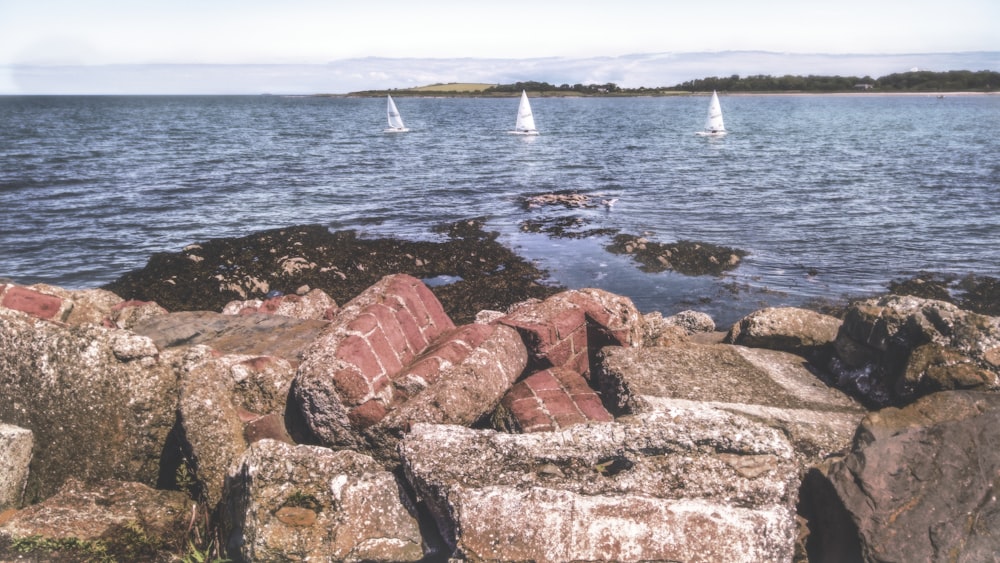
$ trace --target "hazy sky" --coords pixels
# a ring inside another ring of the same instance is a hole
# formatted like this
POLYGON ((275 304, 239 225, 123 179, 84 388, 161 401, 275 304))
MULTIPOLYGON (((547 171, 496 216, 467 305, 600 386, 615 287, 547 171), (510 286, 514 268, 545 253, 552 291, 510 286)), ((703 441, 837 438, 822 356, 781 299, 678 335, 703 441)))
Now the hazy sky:
POLYGON ((1000 50, 1000 0, 767 0, 759 2, 744 0, 513 0, 482 2, 470 0, 285 0, 0 0, 0 64, 213 63, 322 63, 352 57, 483 57, 612 56, 635 53, 738 50, 761 50, 804 53, 895 53, 1000 50))
POLYGON ((511 0, 483 2, 468 0, 169 0, 0 0, 0 92, 16 89, 11 68, 20 65, 195 64, 321 64, 364 57, 449 58, 615 57, 629 54, 749 50, 797 53, 870 53, 888 54, 975 51, 1000 51, 1000 0, 705 0, 511 0))

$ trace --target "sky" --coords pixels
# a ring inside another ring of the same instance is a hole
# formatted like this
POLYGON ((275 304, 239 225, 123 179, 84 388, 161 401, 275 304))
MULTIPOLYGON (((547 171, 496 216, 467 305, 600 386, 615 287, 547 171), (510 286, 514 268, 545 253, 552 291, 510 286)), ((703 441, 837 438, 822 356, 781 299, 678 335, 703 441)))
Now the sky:
MULTIPOLYGON (((206 68, 227 69, 228 82, 237 87, 240 77, 231 65, 271 65, 276 82, 287 81, 313 89, 329 78, 328 92, 363 85, 366 73, 372 88, 385 87, 384 80, 398 81, 401 88, 441 76, 440 64, 463 62, 475 75, 489 77, 491 68, 508 68, 517 60, 619 60, 626 64, 635 55, 652 55, 749 51, 799 55, 888 55, 1000 51, 1000 0, 713 0, 515 0, 480 2, 469 0, 371 1, 313 0, 0 0, 0 94, 50 89, 71 93, 76 83, 85 92, 89 81, 102 80, 103 87, 132 91, 136 81, 145 81, 143 88, 181 87, 198 89, 206 68), (406 72, 380 75, 380 61, 403 61, 406 72), (176 72, 150 72, 150 65, 170 65, 176 72), (329 66, 341 68, 342 76, 322 73, 329 66)), ((695 70, 683 80, 713 75, 695 70)), ((532 75, 525 80, 556 81, 532 75)), ((252 87, 261 88, 259 75, 252 87)))

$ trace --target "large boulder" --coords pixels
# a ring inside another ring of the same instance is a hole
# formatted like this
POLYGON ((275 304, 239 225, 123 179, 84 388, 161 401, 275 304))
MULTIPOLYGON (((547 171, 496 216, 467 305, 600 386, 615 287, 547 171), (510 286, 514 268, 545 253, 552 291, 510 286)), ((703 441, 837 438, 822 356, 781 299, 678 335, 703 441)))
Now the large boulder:
POLYGON ((349 450, 334 451, 316 446, 295 446, 271 440, 261 440, 248 449, 232 469, 228 477, 223 514, 223 524, 229 555, 243 561, 323 560, 328 561, 419 561, 424 555, 423 542, 417 520, 401 499, 405 498, 395 477, 372 458, 349 450))
POLYGON ((598 378, 605 403, 614 414, 642 413, 680 406, 708 408, 750 416, 787 433, 805 464, 817 461, 833 453, 844 451, 849 446, 855 429, 865 411, 858 403, 842 392, 825 384, 802 357, 785 352, 721 344, 703 344, 687 342, 667 347, 625 348, 607 347, 602 352, 603 360, 598 378))
POLYGON ((1000 454, 995 446, 1000 442, 1000 395, 986 392, 952 391, 931 394, 903 408, 888 407, 865 417, 851 451, 844 459, 811 473, 802 491, 802 502, 810 522, 810 562, 841 561, 852 553, 866 561, 994 561, 1000 544, 1000 506, 996 493, 1000 464, 1000 454))
POLYGON ((186 451, 185 470, 201 484, 201 493, 211 507, 220 501, 226 475, 229 468, 252 442, 263 437, 292 441, 284 424, 286 400, 296 370, 289 361, 270 356, 216 355, 207 352, 208 347, 195 347, 191 351, 192 360, 182 374, 178 404, 179 420, 186 451))
POLYGON ((962 389, 1000 389, 1000 318, 971 313, 946 302, 909 296, 891 296, 854 303, 846 312, 844 322, 836 340, 837 357, 831 361, 832 371, 836 374, 840 385, 857 393, 874 405, 905 404, 923 395, 941 390, 962 389))
POLYGON ((810 358, 828 357, 843 321, 835 317, 804 309, 791 307, 775 307, 756 311, 744 317, 731 327, 725 338, 725 342, 750 347, 764 348, 788 352, 810 358))
POLYGON ((796 480, 792 449, 781 433, 737 415, 710 410, 676 408, 626 419, 620 423, 579 424, 562 431, 514 434, 444 425, 417 424, 399 445, 405 474, 433 516, 453 557, 477 561, 633 561, 656 560, 711 561, 790 561, 794 550, 796 480))
POLYGON ((115 481, 105 481, 89 484, 70 478, 56 494, 43 502, 22 509, 0 523, 0 561, 168 561, 173 559, 172 555, 182 551, 194 508, 193 504, 183 492, 156 490, 139 483, 115 481))
POLYGON ((33 503, 52 495, 71 476, 87 482, 110 479, 137 481, 150 485, 157 484, 163 449, 176 417, 177 379, 174 363, 182 361, 177 355, 160 354, 151 340, 120 329, 109 329, 87 323, 77 326, 67 326, 33 318, 23 313, 0 308, 0 420, 31 430, 35 437, 34 459, 25 494, 25 502, 33 503))

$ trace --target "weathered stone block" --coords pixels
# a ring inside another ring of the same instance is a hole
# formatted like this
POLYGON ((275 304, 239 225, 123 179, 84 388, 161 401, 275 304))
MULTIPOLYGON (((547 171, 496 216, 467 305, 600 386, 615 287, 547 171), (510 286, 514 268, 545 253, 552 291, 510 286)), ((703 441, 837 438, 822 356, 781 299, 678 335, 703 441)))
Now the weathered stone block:
POLYGON ((788 434, 804 462, 813 462, 847 448, 865 409, 844 393, 825 384, 810 368, 802 357, 784 352, 720 344, 708 345, 689 342, 673 346, 632 349, 608 347, 602 351, 603 360, 598 378, 604 401, 615 414, 648 412, 671 406, 699 406, 752 416, 788 434))
POLYGON ((417 561, 423 557, 423 542, 417 521, 401 500, 405 498, 394 476, 370 457, 348 450, 334 451, 316 446, 295 446, 270 440, 261 440, 248 449, 229 474, 223 513, 223 527, 230 555, 244 561, 313 560, 336 561, 417 561))
POLYGON ((7 424, 0 423, 0 512, 6 509, 20 507, 27 480, 30 462, 32 457, 33 435, 30 430, 7 424))
POLYGON ((798 480, 791 447, 780 432, 736 415, 710 410, 676 408, 630 418, 623 423, 579 425, 558 432, 509 434, 453 426, 417 424, 400 444, 405 474, 434 517, 454 557, 471 560, 536 561, 790 561, 794 548, 794 509, 798 480))

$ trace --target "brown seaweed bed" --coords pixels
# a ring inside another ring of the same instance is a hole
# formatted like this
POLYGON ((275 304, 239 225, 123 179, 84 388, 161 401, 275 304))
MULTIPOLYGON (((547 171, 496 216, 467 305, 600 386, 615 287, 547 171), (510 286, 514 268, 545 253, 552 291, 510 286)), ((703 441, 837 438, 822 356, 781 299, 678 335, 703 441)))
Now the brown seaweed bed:
MULTIPOLYGON (((154 301, 171 311, 198 310, 221 310, 229 301, 272 296, 320 288, 342 305, 387 274, 406 273, 425 280, 456 324, 471 322, 480 310, 504 310, 513 304, 532 298, 544 298, 566 288, 549 280, 548 274, 497 241, 498 233, 484 231, 485 218, 473 218, 435 227, 435 231, 444 235, 444 241, 412 241, 389 238, 362 238, 353 230, 332 232, 322 225, 302 225, 264 231, 242 237, 214 239, 190 245, 179 252, 153 254, 144 268, 129 272, 102 287, 124 298, 154 301)), ((639 236, 603 229, 586 229, 585 219, 557 217, 529 223, 552 236, 612 236, 611 242, 603 247, 610 252, 631 256, 642 271, 653 273, 668 270, 691 276, 718 276, 739 266, 746 251, 697 241, 658 242, 639 236)), ((980 314, 1000 316, 1000 280, 985 276, 959 276, 929 273, 887 283, 888 292, 944 300, 980 314)), ((546 199, 541 205, 577 206, 586 201, 575 197, 546 199)), ((817 303, 812 308, 837 315, 844 304, 817 303)))

